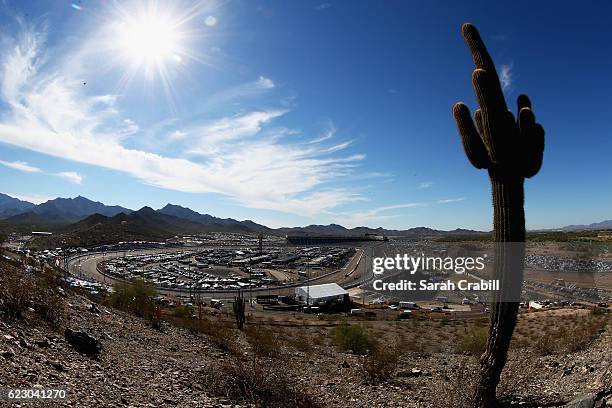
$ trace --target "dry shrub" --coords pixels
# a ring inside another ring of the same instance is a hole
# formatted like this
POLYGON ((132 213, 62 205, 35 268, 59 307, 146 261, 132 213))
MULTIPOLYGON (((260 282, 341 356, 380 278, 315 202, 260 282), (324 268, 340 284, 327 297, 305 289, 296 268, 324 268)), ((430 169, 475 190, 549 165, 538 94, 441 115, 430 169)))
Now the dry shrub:
POLYGON ((227 398, 237 402, 253 404, 259 407, 282 408, 315 408, 319 406, 311 396, 295 381, 289 378, 286 369, 255 359, 249 361, 233 358, 220 364, 211 365, 204 378, 206 386, 214 395, 227 398))
POLYGON ((55 271, 49 270, 36 274, 27 273, 3 262, 0 266, 0 315, 9 318, 22 318, 30 307, 38 316, 55 328, 59 327, 65 321, 66 311, 65 300, 59 295, 58 290, 61 284, 60 277, 55 271))
POLYGON ((534 344, 534 348, 540 355, 544 356, 553 354, 557 348, 557 342, 554 335, 550 333, 546 332, 541 334, 534 344))
POLYGON ((7 318, 21 318, 30 306, 32 301, 31 297, 34 286, 34 280, 32 276, 29 276, 13 267, 3 263, 0 273, 0 313, 7 318))
POLYGON ((252 348, 255 355, 263 357, 271 357, 278 356, 281 346, 281 342, 280 342, 277 334, 267 327, 258 325, 250 325, 245 329, 246 338, 252 348))
POLYGON ((372 384, 377 384, 391 377, 397 368, 399 358, 399 354, 396 347, 383 346, 379 345, 375 346, 371 353, 363 359, 361 367, 366 381, 372 384))
POLYGON ((456 353, 464 353, 474 355, 481 355, 485 350, 488 337, 488 328, 482 327, 473 327, 471 331, 469 331, 460 338, 459 339, 456 346, 456 353))
POLYGON ((286 344, 296 350, 307 353, 311 352, 313 348, 312 344, 314 343, 313 339, 305 333, 301 331, 297 333, 291 338, 286 340, 286 344))
POLYGON ((598 337, 600 333, 604 331, 606 326, 606 321, 595 318, 588 318, 581 324, 571 329, 565 329, 559 332, 559 336, 562 341, 562 346, 567 352, 572 353, 585 349, 598 337))
POLYGON ((545 324, 545 329, 534 344, 534 348, 542 355, 548 355, 556 353, 574 353, 586 349, 605 329, 607 323, 605 319, 590 316, 569 327, 562 325, 555 329, 551 327, 551 321, 545 324))
POLYGON ((114 307, 134 314, 141 317, 152 318, 155 307, 153 298, 156 294, 155 286, 141 279, 138 279, 130 283, 121 282, 117 283, 113 286, 114 290, 110 297, 110 304, 114 307))
POLYGON ((171 314, 176 317, 181 318, 190 318, 192 317, 194 312, 192 307, 187 306, 183 305, 179 305, 172 310, 171 314))
POLYGON ((239 348, 235 341, 237 335, 234 330, 231 324, 223 322, 215 318, 205 318, 199 319, 183 318, 172 316, 164 316, 164 320, 176 327, 180 327, 188 330, 194 334, 200 333, 209 337, 214 346, 223 351, 233 354, 240 354, 239 348))
POLYGON ((340 351, 350 351, 354 354, 364 355, 374 349, 375 342, 364 326, 358 325, 351 325, 344 323, 341 325, 336 327, 334 331, 334 343, 340 351))

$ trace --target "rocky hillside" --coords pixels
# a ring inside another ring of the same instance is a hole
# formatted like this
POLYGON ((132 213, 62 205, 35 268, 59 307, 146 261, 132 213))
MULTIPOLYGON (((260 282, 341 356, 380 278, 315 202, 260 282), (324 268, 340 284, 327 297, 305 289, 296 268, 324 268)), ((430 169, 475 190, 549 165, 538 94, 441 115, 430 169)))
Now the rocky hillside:
MULTIPOLYGON (((7 317, 5 312, 0 323, 0 387, 38 387, 67 389, 68 398, 53 405, 71 407, 207 407, 236 406, 321 407, 461 407, 471 386, 478 359, 468 349, 457 351, 458 336, 476 329, 471 323, 437 320, 388 321, 362 322, 374 339, 391 350, 397 348, 397 362, 383 367, 383 376, 376 381, 368 375, 377 360, 337 349, 335 329, 343 324, 341 317, 322 320, 307 316, 291 315, 251 319, 245 334, 233 328, 231 317, 206 315, 204 325, 196 319, 181 320, 168 315, 159 329, 152 327, 151 321, 99 304, 80 294, 56 289, 66 309, 63 319, 44 319, 38 304, 34 304, 19 317, 7 317)), ((598 331, 590 343, 554 343, 558 338, 549 339, 552 343, 535 347, 517 344, 512 350, 499 392, 512 407, 563 406, 576 398, 576 407, 600 407, 611 403, 612 337, 607 316, 590 317, 587 310, 577 310, 575 321, 598 322, 598 331)), ((564 315, 552 311, 520 317, 521 342, 531 337, 535 344, 547 331, 534 331, 533 327, 548 327, 564 315)), ((0 312, 5 304, 0 290, 0 312)))

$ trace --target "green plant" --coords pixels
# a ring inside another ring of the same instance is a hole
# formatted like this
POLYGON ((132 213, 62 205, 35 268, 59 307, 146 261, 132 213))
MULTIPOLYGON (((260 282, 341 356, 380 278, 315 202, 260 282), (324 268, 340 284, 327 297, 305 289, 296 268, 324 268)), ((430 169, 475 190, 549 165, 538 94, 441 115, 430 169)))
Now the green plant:
POLYGON ((121 282, 117 283, 113 286, 113 292, 110 297, 110 302, 112 306, 132 313, 142 317, 152 318, 155 306, 153 300, 156 293, 154 286, 140 279, 130 283, 121 282))
POLYGON ((193 315, 193 308, 188 306, 183 305, 179 305, 173 309, 171 313, 174 317, 183 318, 191 318, 193 315))
POLYGON ((334 342, 337 348, 341 351, 350 351, 355 354, 364 355, 371 351, 375 345, 375 341, 371 337, 366 328, 360 325, 351 325, 344 323, 334 329, 334 342))
POLYGON ((468 108, 462 101, 454 105, 453 112, 467 157, 475 168, 488 170, 491 185, 494 214, 494 239, 496 243, 495 278, 502 282, 501 295, 492 303, 491 311, 490 334, 485 352, 481 360, 480 372, 473 405, 483 408, 497 405, 495 391, 499 382, 500 376, 507 359, 507 354, 517 317, 518 307, 517 300, 522 280, 524 247, 515 245, 512 250, 498 243, 521 243, 525 241, 524 190, 524 179, 536 175, 542 164, 544 145, 544 129, 535 120, 529 99, 525 94, 518 97, 518 120, 508 109, 494 64, 477 30, 472 24, 467 23, 462 26, 462 33, 472 54, 476 68, 472 75, 472 82, 480 108, 476 110, 473 121, 468 108))

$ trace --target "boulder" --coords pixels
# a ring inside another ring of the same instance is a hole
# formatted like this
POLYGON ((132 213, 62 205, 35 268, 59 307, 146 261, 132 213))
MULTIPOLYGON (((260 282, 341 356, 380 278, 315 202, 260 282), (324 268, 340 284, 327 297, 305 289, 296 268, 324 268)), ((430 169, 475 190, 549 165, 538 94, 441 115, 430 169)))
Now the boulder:
POLYGON ((577 397, 566 405, 565 404, 565 408, 595 408, 596 394, 586 394, 577 397))
POLYGON ((74 331, 70 329, 66 329, 64 335, 67 342, 72 345, 75 350, 90 357, 94 358, 98 357, 102 350, 102 346, 100 342, 94 337, 84 332, 78 331, 74 331))

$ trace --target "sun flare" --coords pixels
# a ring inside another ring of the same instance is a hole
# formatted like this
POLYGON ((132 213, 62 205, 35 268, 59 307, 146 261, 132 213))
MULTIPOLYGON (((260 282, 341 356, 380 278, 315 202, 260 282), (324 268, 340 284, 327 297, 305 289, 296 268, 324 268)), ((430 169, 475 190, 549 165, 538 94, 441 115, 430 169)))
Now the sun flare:
POLYGON ((116 42, 122 58, 132 65, 150 68, 155 65, 162 69, 164 64, 169 61, 181 61, 181 33, 170 17, 153 12, 144 14, 126 17, 117 25, 116 42))
POLYGON ((127 57, 135 62, 157 62, 172 57, 178 46, 178 36, 176 30, 174 30, 170 22, 156 16, 151 16, 121 24, 119 35, 121 47, 127 57))

